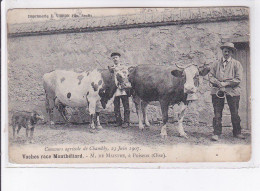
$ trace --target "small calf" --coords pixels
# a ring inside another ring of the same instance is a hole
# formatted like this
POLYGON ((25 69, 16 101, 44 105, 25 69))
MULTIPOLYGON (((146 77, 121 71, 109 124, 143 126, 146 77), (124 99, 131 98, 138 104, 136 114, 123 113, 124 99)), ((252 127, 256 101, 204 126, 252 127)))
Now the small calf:
POLYGON ((15 140, 15 135, 16 127, 18 127, 17 131, 17 135, 18 135, 21 128, 22 127, 26 128, 26 137, 28 140, 28 134, 30 130, 30 135, 29 142, 32 143, 33 136, 35 124, 39 121, 37 120, 44 120, 43 116, 39 115, 36 111, 31 112, 21 111, 17 111, 19 112, 15 112, 12 116, 12 121, 11 119, 13 130, 13 137, 15 140))

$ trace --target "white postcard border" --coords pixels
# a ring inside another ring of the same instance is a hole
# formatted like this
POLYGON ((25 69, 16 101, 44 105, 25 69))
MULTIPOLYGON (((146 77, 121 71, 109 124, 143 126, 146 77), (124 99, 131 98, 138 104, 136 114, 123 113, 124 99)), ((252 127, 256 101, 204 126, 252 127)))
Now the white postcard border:
MULTIPOLYGON (((55 8, 60 7, 62 1, 49 2, 33 1, 29 4, 23 3, 26 1, 6 1, 2 5, 3 10, 1 19, 2 19, 2 37, 2 50, 3 52, 1 69, 2 77, 1 81, 2 89, 1 98, 2 102, 1 107, 2 111, 1 115, 2 137, 2 162, 3 167, 39 167, 46 168, 44 167, 79 168, 151 168, 246 168, 257 167, 259 164, 259 150, 257 146, 259 143, 259 128, 258 128, 260 120, 255 113, 258 113, 260 106, 257 98, 259 94, 257 75, 255 71, 259 71, 259 65, 257 65, 256 55, 257 47, 259 47, 259 41, 251 40, 251 72, 252 79, 251 83, 252 89, 252 142, 252 157, 249 162, 237 163, 164 163, 120 163, 84 164, 46 164, 29 165, 13 164, 8 162, 8 153, 7 122, 7 97, 8 99, 7 90, 7 68, 6 35, 6 11, 10 8, 51 8, 55 8)), ((122 2, 117 1, 107 2, 89 2, 77 1, 72 3, 62 3, 62 8, 75 7, 123 7, 127 6, 132 7, 132 6, 137 7, 147 6, 147 1, 139 2, 122 2)), ((246 1, 219 1, 217 2, 203 3, 203 6, 225 6, 238 5, 250 7, 250 21, 251 39, 257 39, 256 32, 256 18, 255 16, 256 10, 252 2, 246 1)), ((155 2, 149 3, 149 7, 182 6, 189 5, 189 7, 202 5, 202 2, 187 2, 189 1, 181 2, 170 2, 155 2)))

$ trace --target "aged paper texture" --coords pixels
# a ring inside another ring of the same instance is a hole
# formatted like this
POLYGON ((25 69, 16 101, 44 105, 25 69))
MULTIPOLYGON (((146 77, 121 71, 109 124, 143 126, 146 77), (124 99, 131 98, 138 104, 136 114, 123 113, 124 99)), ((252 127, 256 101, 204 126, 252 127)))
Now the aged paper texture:
POLYGON ((249 7, 202 7, 184 8, 108 8, 52 9, 10 9, 7 16, 8 40, 8 141, 9 162, 13 164, 76 164, 99 163, 162 163, 185 162, 248 162, 251 157, 250 69, 249 22, 249 7))

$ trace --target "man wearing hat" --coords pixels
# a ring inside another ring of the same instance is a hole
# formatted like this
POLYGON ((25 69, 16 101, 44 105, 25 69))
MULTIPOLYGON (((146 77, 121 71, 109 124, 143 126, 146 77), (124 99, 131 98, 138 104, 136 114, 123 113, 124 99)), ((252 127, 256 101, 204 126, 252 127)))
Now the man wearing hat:
MULTIPOLYGON (((130 117, 129 98, 124 88, 117 84, 117 90, 115 94, 114 105, 114 111, 116 119, 117 126, 121 126, 124 128, 129 127, 130 117), (122 121, 120 110, 120 101, 121 99, 124 109, 124 124, 122 121)), ((109 67, 115 71, 115 72, 119 70, 123 69, 127 66, 121 62, 120 57, 121 57, 120 53, 115 52, 111 54, 111 57, 114 63, 115 64, 111 67, 109 67)))
POLYGON ((236 50, 233 43, 227 42, 220 47, 222 51, 223 57, 214 64, 213 65, 210 72, 210 82, 212 85, 212 91, 211 91, 213 107, 214 107, 214 111, 213 126, 214 130, 213 135, 211 139, 217 142, 222 132, 222 114, 224 106, 225 100, 226 99, 230 110, 233 129, 233 136, 240 139, 246 138, 241 134, 240 117, 238 113, 240 96, 241 92, 241 88, 240 83, 242 79, 243 71, 242 64, 241 66, 240 62, 232 58, 233 54, 236 50))

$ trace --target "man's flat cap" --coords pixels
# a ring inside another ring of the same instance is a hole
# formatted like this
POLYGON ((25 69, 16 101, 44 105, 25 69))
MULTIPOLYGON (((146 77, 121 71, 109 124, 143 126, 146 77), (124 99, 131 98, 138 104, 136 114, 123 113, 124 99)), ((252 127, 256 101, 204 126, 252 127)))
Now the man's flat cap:
POLYGON ((121 54, 117 52, 113 52, 111 55, 111 57, 115 56, 119 56, 120 58, 121 54))

